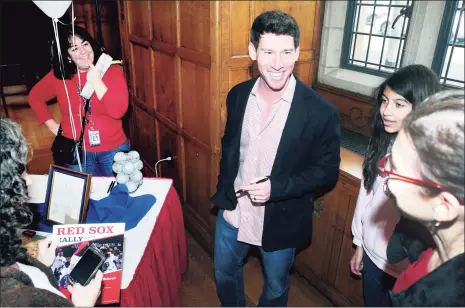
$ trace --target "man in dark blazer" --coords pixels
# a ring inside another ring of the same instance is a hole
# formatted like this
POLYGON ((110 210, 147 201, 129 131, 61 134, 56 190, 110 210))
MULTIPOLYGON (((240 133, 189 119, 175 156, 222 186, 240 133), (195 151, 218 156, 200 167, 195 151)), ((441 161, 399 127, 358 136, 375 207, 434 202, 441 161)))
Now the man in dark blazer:
POLYGON ((300 51, 300 33, 295 19, 288 14, 278 11, 264 12, 256 18, 252 26, 249 54, 253 61, 257 61, 260 77, 238 84, 229 91, 227 98, 227 121, 222 142, 222 155, 216 193, 210 199, 219 209, 215 235, 215 250, 214 257, 217 292, 223 306, 246 306, 242 272, 243 261, 251 245, 259 247, 264 265, 265 283, 259 306, 287 306, 290 281, 290 269, 294 261, 296 248, 302 248, 310 244, 312 236, 313 201, 333 189, 338 179, 340 160, 340 128, 339 115, 335 107, 299 80, 292 73, 300 51))

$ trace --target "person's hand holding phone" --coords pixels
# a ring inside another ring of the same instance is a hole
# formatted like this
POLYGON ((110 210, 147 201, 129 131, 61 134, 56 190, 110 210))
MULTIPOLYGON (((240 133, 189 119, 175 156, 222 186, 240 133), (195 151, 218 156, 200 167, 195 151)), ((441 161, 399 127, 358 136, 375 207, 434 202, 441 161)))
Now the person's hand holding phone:
POLYGON ((56 256, 56 249, 60 240, 56 237, 50 237, 45 239, 38 241, 36 253, 36 259, 43 263, 45 265, 49 267, 52 265, 54 260, 56 256))
MULTIPOLYGON (((240 185, 240 190, 249 194, 250 197, 253 202, 264 203, 269 200, 271 192, 271 183, 268 177, 259 177, 250 180, 251 184, 245 185, 240 185)), ((242 194, 239 190, 236 194, 242 194)))
POLYGON ((101 291, 103 277, 103 273, 99 269, 94 278, 85 286, 80 285, 82 284, 77 283, 72 286, 68 284, 68 290, 71 294, 72 303, 77 307, 93 307, 100 295, 101 291))

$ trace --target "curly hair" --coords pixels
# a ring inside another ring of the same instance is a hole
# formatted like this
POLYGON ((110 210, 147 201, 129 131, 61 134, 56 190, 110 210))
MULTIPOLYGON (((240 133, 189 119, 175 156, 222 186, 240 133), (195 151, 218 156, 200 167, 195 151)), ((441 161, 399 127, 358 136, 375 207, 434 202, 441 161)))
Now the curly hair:
POLYGON ((0 121, 0 165, 1 183, 0 214, 1 218, 0 229, 0 240, 1 246, 0 267, 6 267, 12 265, 18 260, 25 258, 26 254, 26 249, 22 247, 18 233, 19 229, 29 224, 32 220, 32 214, 26 204, 28 197, 26 183, 22 176, 23 173, 26 169, 27 160, 29 149, 28 145, 22 133, 21 127, 16 123, 8 119, 1 118, 0 121))

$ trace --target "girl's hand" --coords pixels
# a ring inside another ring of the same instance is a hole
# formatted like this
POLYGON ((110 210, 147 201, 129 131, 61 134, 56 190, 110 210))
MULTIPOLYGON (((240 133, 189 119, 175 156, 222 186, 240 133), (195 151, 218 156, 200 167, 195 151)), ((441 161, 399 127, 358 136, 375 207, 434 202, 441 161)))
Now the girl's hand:
POLYGON ((356 250, 350 261, 350 268, 352 273, 359 276, 362 275, 363 265, 363 256, 364 252, 362 247, 360 246, 359 245, 356 249, 356 250))
POLYGON ((60 125, 53 119, 50 119, 46 121, 45 124, 50 131, 55 135, 57 135, 58 131, 60 125))
POLYGON ((103 273, 99 270, 96 274, 94 278, 85 286, 83 286, 78 283, 73 286, 68 285, 68 290, 71 294, 72 303, 77 307, 93 307, 95 304, 101 293, 102 281, 103 277, 103 273))
POLYGON ((87 73, 87 82, 89 82, 93 87, 98 98, 98 99, 102 99, 102 98, 108 90, 101 77, 101 73, 100 69, 96 68, 92 63, 89 63, 89 67, 90 67, 89 71, 87 73))
POLYGON ((95 89, 98 84, 102 82, 100 69, 96 68, 92 63, 89 63, 89 69, 87 73, 87 82, 91 82, 90 83, 94 88, 95 89))

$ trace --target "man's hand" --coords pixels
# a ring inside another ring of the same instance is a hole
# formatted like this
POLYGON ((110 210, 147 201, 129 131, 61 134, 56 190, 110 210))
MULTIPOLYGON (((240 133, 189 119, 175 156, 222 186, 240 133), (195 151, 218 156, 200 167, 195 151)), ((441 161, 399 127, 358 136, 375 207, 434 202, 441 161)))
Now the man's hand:
POLYGON ((52 265, 56 255, 55 254, 59 241, 57 237, 50 237, 45 239, 38 242, 36 254, 36 258, 45 265, 49 267, 52 265))
POLYGON ((271 183, 269 179, 268 179, 264 182, 256 184, 253 184, 263 179, 263 177, 258 177, 253 179, 249 182, 252 184, 244 185, 240 185, 240 189, 248 193, 252 201, 258 203, 264 203, 268 201, 270 197, 271 191, 271 183))

